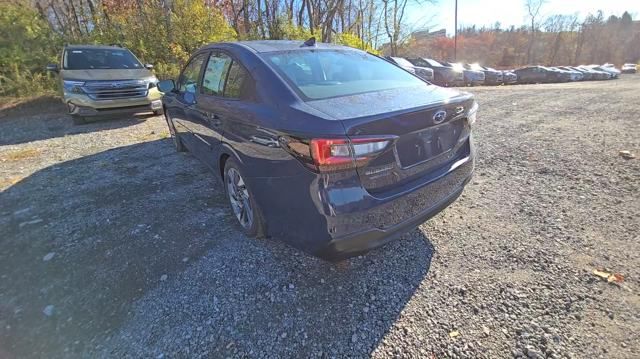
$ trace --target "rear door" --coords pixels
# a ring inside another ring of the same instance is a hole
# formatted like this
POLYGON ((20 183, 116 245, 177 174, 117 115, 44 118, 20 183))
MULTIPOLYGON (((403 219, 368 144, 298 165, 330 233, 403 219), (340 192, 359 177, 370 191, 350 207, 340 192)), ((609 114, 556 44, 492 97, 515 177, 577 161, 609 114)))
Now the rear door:
MULTIPOLYGON (((277 137, 268 135, 259 129, 259 120, 257 115, 260 111, 260 105, 257 100, 255 82, 248 70, 230 53, 223 50, 217 50, 212 53, 204 73, 202 91, 197 107, 200 123, 198 136, 205 141, 211 150, 210 160, 214 161, 213 165, 217 167, 221 144, 224 140, 235 150, 239 156, 262 157, 258 152, 273 150, 278 146, 277 137)), ((254 170, 260 172, 260 168, 252 163, 250 167, 246 169, 246 175, 251 176, 254 170)), ((244 161, 248 158, 240 158, 244 161)))

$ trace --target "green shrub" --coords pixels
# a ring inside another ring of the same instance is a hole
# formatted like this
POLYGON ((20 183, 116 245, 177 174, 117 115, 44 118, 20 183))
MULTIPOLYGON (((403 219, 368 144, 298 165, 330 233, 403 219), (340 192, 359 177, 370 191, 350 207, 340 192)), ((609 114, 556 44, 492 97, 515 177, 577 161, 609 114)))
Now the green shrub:
POLYGON ((55 61, 61 40, 51 29, 46 21, 42 19, 38 13, 25 3, 13 2, 0 2, 0 55, 0 96, 30 96, 55 92, 56 86, 56 81, 44 71, 47 63, 55 61))

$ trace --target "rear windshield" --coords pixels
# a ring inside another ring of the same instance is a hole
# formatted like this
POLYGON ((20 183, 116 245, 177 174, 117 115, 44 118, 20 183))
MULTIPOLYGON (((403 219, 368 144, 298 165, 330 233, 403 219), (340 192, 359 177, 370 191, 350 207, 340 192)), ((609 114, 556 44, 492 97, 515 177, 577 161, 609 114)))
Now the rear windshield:
POLYGON ((346 50, 300 50, 294 51, 267 53, 263 55, 268 61, 295 89, 305 99, 314 100, 353 95, 362 93, 420 86, 428 86, 426 83, 396 66, 378 57, 361 52, 346 50))
POLYGON ((143 67, 131 52, 125 49, 69 49, 65 51, 63 59, 63 68, 70 70, 99 69, 139 69, 143 67))

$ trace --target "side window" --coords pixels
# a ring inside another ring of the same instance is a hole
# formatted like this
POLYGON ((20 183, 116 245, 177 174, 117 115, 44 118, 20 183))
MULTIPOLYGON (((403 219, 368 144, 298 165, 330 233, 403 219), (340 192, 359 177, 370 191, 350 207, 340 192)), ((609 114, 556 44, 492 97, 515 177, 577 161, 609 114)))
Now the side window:
POLYGON ((243 99, 248 99, 251 95, 251 89, 252 79, 243 67, 238 63, 234 61, 230 68, 228 77, 224 91, 224 96, 230 98, 243 99))
POLYGON ((223 95, 224 86, 232 61, 230 57, 221 53, 213 53, 209 58, 203 78, 203 93, 208 95, 221 96, 223 95))
POLYGON ((199 54, 191 60, 191 61, 184 69, 181 75, 178 88, 180 92, 185 92, 196 93, 198 85, 198 79, 202 65, 205 59, 206 54, 199 54))

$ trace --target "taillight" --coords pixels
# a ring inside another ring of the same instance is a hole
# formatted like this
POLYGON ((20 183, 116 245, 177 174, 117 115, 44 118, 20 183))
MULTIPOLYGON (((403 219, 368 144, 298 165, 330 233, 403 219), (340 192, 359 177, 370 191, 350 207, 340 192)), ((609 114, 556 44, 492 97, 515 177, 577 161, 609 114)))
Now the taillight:
POLYGON ((286 141, 286 149, 308 166, 320 172, 329 172, 355 168, 364 166, 373 159, 389 148, 391 143, 395 140, 394 136, 383 137, 370 137, 342 138, 316 138, 306 141, 300 140, 286 141))

